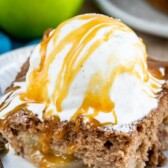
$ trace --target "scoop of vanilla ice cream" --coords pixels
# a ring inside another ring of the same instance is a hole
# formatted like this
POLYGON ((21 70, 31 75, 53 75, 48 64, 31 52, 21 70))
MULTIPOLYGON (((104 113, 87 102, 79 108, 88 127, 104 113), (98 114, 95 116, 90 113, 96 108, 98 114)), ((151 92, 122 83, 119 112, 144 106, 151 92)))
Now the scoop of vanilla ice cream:
POLYGON ((21 90, 20 102, 29 102, 29 107, 31 111, 38 114, 41 119, 49 118, 54 115, 59 117, 61 121, 67 120, 70 121, 75 121, 78 116, 82 115, 85 121, 91 121, 96 120, 102 124, 106 124, 119 125, 131 123, 140 119, 147 115, 153 109, 157 107, 158 103, 156 94, 160 91, 163 81, 156 79, 148 72, 146 59, 147 59, 146 49, 143 43, 131 29, 121 22, 112 18, 103 15, 93 14, 88 14, 75 17, 63 23, 50 33, 49 37, 40 43, 34 50, 30 58, 30 66, 24 83, 25 89, 21 90), (42 104, 45 107, 41 108, 42 104))

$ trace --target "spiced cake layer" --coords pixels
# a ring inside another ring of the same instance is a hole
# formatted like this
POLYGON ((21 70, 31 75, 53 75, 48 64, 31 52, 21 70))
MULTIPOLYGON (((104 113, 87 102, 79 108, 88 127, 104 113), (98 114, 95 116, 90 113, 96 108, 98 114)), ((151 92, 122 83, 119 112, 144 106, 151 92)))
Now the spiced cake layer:
MULTIPOLYGON (((37 164, 41 168, 45 167, 45 163, 48 162, 52 165, 52 159, 49 159, 50 152, 59 153, 59 157, 54 159, 62 160, 62 155, 65 155, 63 160, 68 163, 69 160, 78 160, 89 167, 102 168, 102 167, 107 168, 136 168, 134 167, 142 168, 148 165, 155 167, 163 165, 165 163, 166 159, 162 151, 168 149, 168 134, 167 129, 168 121, 168 85, 166 84, 158 97, 159 99, 159 104, 158 108, 154 110, 147 116, 141 120, 129 125, 123 125, 120 129, 120 131, 113 130, 113 126, 105 127, 98 127, 99 123, 82 123, 82 119, 80 117, 75 123, 67 122, 59 122, 55 119, 42 122, 30 111, 23 107, 18 108, 3 121, 2 119, 0 130, 3 135, 9 142, 18 154, 37 164)), ((16 80, 25 80, 25 75, 27 71, 29 62, 27 62, 23 67, 21 73, 19 73, 16 80)), ((13 89, 12 86, 6 91, 13 89)))

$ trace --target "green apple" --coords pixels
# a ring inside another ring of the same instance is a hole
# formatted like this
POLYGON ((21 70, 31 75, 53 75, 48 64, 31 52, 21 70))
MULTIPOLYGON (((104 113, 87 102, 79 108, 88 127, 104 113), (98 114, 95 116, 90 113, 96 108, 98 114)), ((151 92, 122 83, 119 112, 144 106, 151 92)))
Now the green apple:
POLYGON ((73 16, 78 11, 82 4, 83 0, 0 0, 0 28, 2 29, 11 35, 18 39, 30 39, 38 37, 40 37, 44 31, 48 28, 53 28, 63 21, 73 16))

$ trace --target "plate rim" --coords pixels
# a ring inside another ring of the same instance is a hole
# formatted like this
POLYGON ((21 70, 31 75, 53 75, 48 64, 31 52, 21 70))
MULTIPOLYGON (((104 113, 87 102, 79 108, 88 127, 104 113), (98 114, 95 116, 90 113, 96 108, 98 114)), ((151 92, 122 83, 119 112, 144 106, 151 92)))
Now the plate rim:
POLYGON ((21 52, 25 52, 26 50, 30 51, 34 49, 33 48, 37 45, 29 45, 31 46, 27 46, 14 49, 1 54, 0 55, 0 62, 3 58, 4 60, 4 56, 7 57, 9 56, 7 55, 11 55, 16 53, 16 54, 21 52))
POLYGON ((21 68, 24 63, 28 58, 35 47, 35 45, 33 45, 29 46, 23 47, 13 50, 10 51, 0 55, 0 72, 1 78, 4 80, 0 80, 0 99, 2 95, 7 87, 12 83, 16 76, 12 77, 9 76, 14 75, 12 74, 16 72, 18 73, 21 69, 21 68), (9 67, 13 70, 12 71, 8 71, 9 67), (8 85, 5 84, 7 81, 8 85), (5 73, 6 75, 3 74, 5 73))
POLYGON ((112 3, 108 0, 95 0, 95 1, 100 9, 107 14, 111 16, 119 18, 129 25, 130 26, 142 32, 143 32, 154 35, 166 38, 168 38, 168 26, 162 27, 158 24, 151 22, 148 21, 144 19, 139 18, 130 14, 114 5, 113 7, 112 3))

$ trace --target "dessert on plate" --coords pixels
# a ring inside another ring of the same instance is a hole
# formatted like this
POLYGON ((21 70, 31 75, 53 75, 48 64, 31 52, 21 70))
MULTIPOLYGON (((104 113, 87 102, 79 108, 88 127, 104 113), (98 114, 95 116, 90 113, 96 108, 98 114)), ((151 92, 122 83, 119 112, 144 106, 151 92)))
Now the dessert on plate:
POLYGON ((148 165, 153 167, 160 166, 165 163, 166 159, 163 153, 164 150, 168 149, 168 134, 167 130, 168 120, 168 86, 167 82, 168 68, 168 63, 154 60, 151 58, 147 58, 146 48, 141 39, 128 27, 120 21, 103 15, 95 14, 87 14, 77 16, 64 22, 55 29, 47 33, 44 39, 40 44, 36 46, 29 59, 23 66, 21 71, 12 85, 7 90, 0 103, 0 131, 3 137, 8 141, 18 154, 34 163, 38 168, 67 167, 121 168, 142 168, 148 165))

